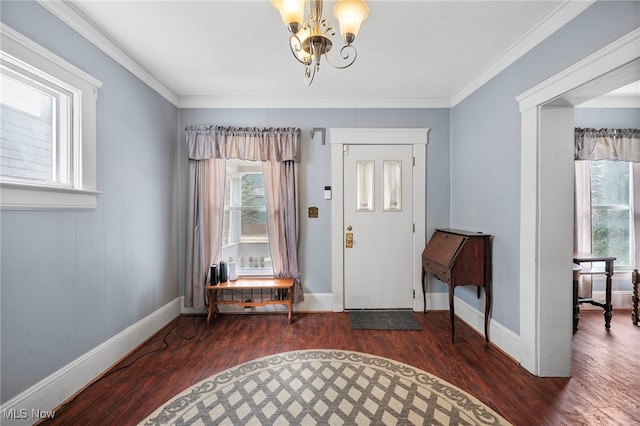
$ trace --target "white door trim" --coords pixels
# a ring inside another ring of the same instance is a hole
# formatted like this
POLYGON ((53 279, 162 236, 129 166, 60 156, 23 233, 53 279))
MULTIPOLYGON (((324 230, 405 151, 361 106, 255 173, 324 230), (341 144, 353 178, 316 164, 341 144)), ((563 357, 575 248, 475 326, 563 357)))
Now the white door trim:
POLYGON ((413 287, 416 291, 413 309, 420 312, 423 308, 421 296, 419 297, 421 273, 420 266, 422 261, 420 257, 426 241, 426 145, 428 141, 428 128, 331 128, 328 133, 331 146, 331 166, 332 204, 331 208, 332 232, 331 250, 332 254, 332 308, 334 312, 344 312, 344 270, 342 236, 344 227, 343 210, 343 156, 344 145, 356 144, 373 145, 379 144, 386 145, 400 144, 412 145, 415 159, 415 166, 413 172, 413 216, 415 224, 415 230, 413 244, 413 260, 412 265, 406 265, 414 270, 413 279, 413 287))
POLYGON ((569 292, 549 305, 549 295, 555 287, 567 284, 570 274, 569 266, 564 270, 560 265, 570 265, 572 258, 571 249, 565 248, 561 254, 557 250, 558 240, 572 237, 572 214, 565 205, 558 210, 557 200, 573 200, 573 186, 566 181, 559 185, 549 185, 549 176, 566 179, 566 170, 561 170, 562 164, 553 159, 557 141, 549 138, 542 137, 558 115, 548 118, 549 106, 573 106, 638 79, 638 65, 640 54, 640 28, 625 36, 517 97, 521 114, 521 191, 520 216, 520 364, 532 373, 539 376, 570 376, 571 352, 565 349, 570 346, 571 332, 559 335, 549 328, 556 326, 548 317, 559 318, 553 314, 554 306, 570 306, 569 292), (554 214, 568 229, 558 236, 550 218, 554 214), (560 257, 549 263, 549 256, 555 253, 560 257), (545 163, 551 167, 541 167, 545 163))

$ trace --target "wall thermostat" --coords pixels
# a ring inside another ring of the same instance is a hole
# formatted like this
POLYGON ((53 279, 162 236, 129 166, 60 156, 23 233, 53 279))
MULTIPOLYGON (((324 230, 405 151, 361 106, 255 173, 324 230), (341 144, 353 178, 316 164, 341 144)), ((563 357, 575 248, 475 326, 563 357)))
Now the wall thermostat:
POLYGON ((331 200, 332 195, 331 194, 331 186, 325 186, 324 189, 324 199, 327 200, 331 200))

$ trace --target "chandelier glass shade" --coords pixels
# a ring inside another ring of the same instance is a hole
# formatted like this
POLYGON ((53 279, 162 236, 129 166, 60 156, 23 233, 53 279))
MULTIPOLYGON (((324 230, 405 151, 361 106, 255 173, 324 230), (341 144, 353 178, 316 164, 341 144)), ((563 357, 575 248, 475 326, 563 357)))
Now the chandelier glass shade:
POLYGON ((353 44, 363 21, 367 18, 369 9, 364 0, 339 0, 334 7, 334 14, 338 21, 341 35, 344 43, 338 56, 340 62, 332 62, 327 53, 333 48, 332 38, 336 33, 328 20, 322 17, 323 7, 323 0, 309 0, 310 12, 306 19, 304 8, 306 0, 271 0, 272 5, 278 10, 290 34, 289 41, 292 54, 297 60, 305 66, 304 80, 306 85, 310 85, 319 69, 322 56, 324 56, 327 62, 334 67, 340 69, 347 68, 355 62, 358 52, 353 44))

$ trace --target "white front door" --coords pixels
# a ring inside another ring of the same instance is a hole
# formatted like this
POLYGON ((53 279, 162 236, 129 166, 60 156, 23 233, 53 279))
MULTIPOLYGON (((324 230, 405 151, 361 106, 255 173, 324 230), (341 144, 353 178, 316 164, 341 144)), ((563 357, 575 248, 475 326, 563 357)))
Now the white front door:
POLYGON ((343 165, 343 201, 344 217, 343 242, 344 264, 344 309, 409 309, 413 307, 413 239, 414 235, 413 206, 413 145, 345 145, 343 165))

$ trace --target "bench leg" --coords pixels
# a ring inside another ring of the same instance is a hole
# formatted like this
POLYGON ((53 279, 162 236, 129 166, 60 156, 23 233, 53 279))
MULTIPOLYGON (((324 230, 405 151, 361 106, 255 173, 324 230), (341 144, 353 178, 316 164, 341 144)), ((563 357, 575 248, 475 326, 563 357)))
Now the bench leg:
POLYGON ((289 324, 292 324, 293 320, 293 301, 294 297, 293 296, 294 288, 292 285, 288 290, 288 316, 289 324))

